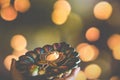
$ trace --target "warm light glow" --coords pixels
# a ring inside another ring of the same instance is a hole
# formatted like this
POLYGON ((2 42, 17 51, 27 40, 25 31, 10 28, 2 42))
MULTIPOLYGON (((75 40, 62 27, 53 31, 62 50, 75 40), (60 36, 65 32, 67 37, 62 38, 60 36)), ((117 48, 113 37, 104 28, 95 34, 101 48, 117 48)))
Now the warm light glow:
POLYGON ((66 12, 67 15, 69 15, 71 10, 71 6, 67 0, 57 0, 54 4, 54 10, 64 10, 62 11, 66 12))
POLYGON ((10 5, 10 0, 0 0, 0 5, 3 9, 4 8, 10 5))
POLYGON ((114 53, 112 53, 114 58, 114 59, 119 60, 120 60, 120 44, 118 47, 114 48, 112 52, 114 53))
POLYGON ((22 12, 22 13, 27 11, 30 7, 30 5, 31 5, 29 0, 15 0, 14 3, 14 7, 16 11, 22 12))
POLYGON ((12 59, 15 58, 13 59, 18 60, 18 57, 17 57, 13 55, 7 55, 9 56, 5 57, 4 61, 4 65, 6 69, 10 71, 11 67, 12 59))
POLYGON ((117 47, 120 46, 120 35, 118 34, 115 34, 111 35, 108 39, 107 43, 108 47, 112 50, 117 47))
POLYGON ((21 55, 25 55, 25 53, 29 50, 26 49, 24 49, 19 51, 17 50, 13 50, 12 55, 14 55, 18 57, 23 56, 21 55))
POLYGON ((65 23, 67 19, 68 16, 67 15, 65 11, 61 10, 54 10, 52 13, 52 20, 55 24, 60 25, 65 23))
POLYGON ((120 78, 117 76, 113 76, 109 79, 112 80, 120 80, 120 78))
POLYGON ((75 79, 76 80, 87 80, 87 79, 84 72, 82 71, 80 71, 77 75, 75 79))
POLYGON ((103 1, 99 2, 99 3, 95 5, 94 10, 94 15, 97 19, 104 20, 109 19, 112 13, 112 8, 111 4, 106 1, 103 1))
POLYGON ((14 50, 19 51, 24 50, 26 48, 27 44, 27 42, 24 36, 19 34, 15 35, 14 35, 11 40, 11 46, 14 50))
POLYGON ((88 41, 95 41, 99 39, 100 35, 100 30, 95 27, 92 27, 90 28, 86 31, 85 36, 88 41))
POLYGON ((81 52, 79 50, 84 47, 90 44, 86 43, 81 43, 77 45, 79 46, 76 47, 76 51, 80 54, 79 52, 81 52))
POLYGON ((52 20, 55 24, 60 25, 64 24, 65 23, 67 19, 69 14, 70 14, 71 10, 71 5, 67 2, 69 1, 63 0, 57 0, 54 4, 54 8, 52 9, 54 9, 51 16, 52 16, 52 20))
POLYGON ((98 48, 93 45, 87 45, 82 47, 78 50, 78 51, 80 59, 85 62, 92 61, 96 59, 98 57, 99 51, 100 50, 96 49, 98 48))
POLYGON ((100 67, 96 64, 92 64, 88 65, 85 69, 85 71, 84 71, 87 78, 90 79, 96 79, 100 77, 102 71, 100 67))
POLYGON ((14 6, 9 5, 11 6, 9 6, 2 8, 1 9, 1 16, 4 20, 8 21, 12 21, 16 19, 17 15, 17 11, 14 11, 16 10, 12 7, 14 6))
POLYGON ((59 53, 57 52, 53 52, 53 53, 48 55, 46 58, 47 61, 53 61, 59 58, 59 53))

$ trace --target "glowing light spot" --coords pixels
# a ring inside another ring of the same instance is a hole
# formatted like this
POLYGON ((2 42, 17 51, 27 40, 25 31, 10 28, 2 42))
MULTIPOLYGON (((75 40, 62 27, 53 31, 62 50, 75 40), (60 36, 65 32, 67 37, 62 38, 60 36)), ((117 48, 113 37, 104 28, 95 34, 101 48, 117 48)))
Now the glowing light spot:
POLYGON ((76 47, 76 51, 79 52, 80 49, 90 44, 87 43, 82 43, 78 44, 78 46, 76 47))
POLYGON ((95 60, 98 56, 99 54, 99 50, 97 49, 98 48, 93 45, 86 45, 80 48, 79 49, 78 51, 80 59, 85 62, 91 61, 95 60))
POLYGON ((92 27, 90 28, 86 31, 85 36, 88 41, 94 41, 98 40, 100 36, 100 32, 99 29, 95 28, 96 27, 92 27))
POLYGON ((82 71, 80 71, 77 75, 75 79, 76 80, 87 80, 87 79, 84 72, 82 71))
POLYGON ((112 13, 112 8, 111 4, 106 1, 103 1, 99 2, 99 3, 95 5, 94 10, 94 15, 97 19, 104 20, 109 19, 112 13))
POLYGON ((24 36, 19 34, 15 35, 14 35, 11 40, 11 46, 14 50, 19 51, 24 50, 26 48, 27 44, 27 42, 24 36))
POLYGON ((112 52, 114 59, 119 60, 120 60, 120 45, 116 47, 112 50, 113 54, 112 52))
POLYGON ((117 76, 113 76, 109 79, 112 80, 120 80, 120 78, 117 76))
POLYGON ((71 9, 71 5, 67 2, 69 1, 63 0, 57 0, 54 4, 54 9, 51 16, 52 18, 52 20, 55 24, 60 25, 64 24, 67 20, 69 13, 70 15, 71 9))
POLYGON ((1 8, 3 8, 9 6, 10 6, 10 0, 0 0, 0 4, 1 8))
POLYGON ((16 11, 22 12, 22 13, 27 11, 30 7, 31 5, 29 0, 15 0, 14 3, 14 7, 16 11))
POLYGON ((92 64, 88 65, 85 69, 85 71, 84 71, 87 78, 90 79, 96 79, 100 77, 102 71, 100 67, 96 64, 92 64))
POLYGON ((61 10, 55 10, 52 12, 52 16, 50 17, 52 17, 52 21, 56 24, 59 25, 64 24, 67 20, 68 17, 65 11, 61 10))
POLYGON ((5 57, 4 61, 4 65, 6 69, 10 71, 11 67, 12 59, 15 58, 13 59, 18 60, 18 57, 17 57, 13 55, 7 55, 9 56, 5 57))
POLYGON ((17 15, 17 11, 11 6, 8 6, 1 9, 1 16, 4 20, 8 21, 12 21, 16 19, 17 15))
POLYGON ((50 61, 54 61, 54 60, 58 59, 59 55, 59 53, 58 52, 54 52, 50 54, 46 57, 46 60, 50 61))
POLYGON ((114 34, 112 35, 108 38, 108 39, 107 43, 108 47, 112 50, 120 45, 120 35, 118 34, 114 34))
POLYGON ((57 0, 54 4, 54 10, 64 10, 62 11, 66 12, 67 15, 69 15, 71 11, 71 6, 67 0, 57 0))

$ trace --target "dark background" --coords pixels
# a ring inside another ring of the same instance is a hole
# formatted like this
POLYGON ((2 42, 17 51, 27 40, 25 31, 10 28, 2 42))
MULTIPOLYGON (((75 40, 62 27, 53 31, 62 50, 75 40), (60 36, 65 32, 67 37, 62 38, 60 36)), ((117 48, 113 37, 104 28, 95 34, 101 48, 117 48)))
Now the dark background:
POLYGON ((6 70, 3 63, 4 59, 7 55, 11 54, 13 49, 11 48, 10 44, 10 40, 14 34, 20 34, 24 35, 27 40, 27 49, 30 50, 34 49, 35 47, 42 46, 46 44, 52 44, 52 43, 64 41, 70 44, 74 47, 76 47, 79 43, 84 42, 88 42, 88 43, 96 45, 99 49, 100 50, 100 54, 98 58, 94 61, 90 62, 81 62, 81 64, 80 65, 82 70, 89 64, 94 63, 99 64, 103 71, 100 77, 100 80, 109 80, 110 77, 114 75, 116 75, 120 76, 120 61, 113 58, 111 50, 108 47, 106 42, 107 40, 110 36, 111 35, 115 33, 120 33, 120 1, 118 0, 105 0, 112 4, 113 10, 113 12, 111 17, 110 18, 110 19, 102 21, 95 18, 93 14, 93 9, 96 3, 97 3, 102 0, 68 0, 72 8, 71 12, 66 23, 62 25, 57 25, 52 22, 51 18, 51 14, 53 10, 53 6, 56 0, 30 0, 31 4, 31 6, 29 10, 27 12, 23 13, 18 13, 18 14, 17 18, 13 21, 6 21, 1 18, 0 19, 0 80, 11 80, 11 76, 9 71, 6 70), (99 40, 95 42, 90 42, 85 39, 84 35, 86 30, 90 27, 91 27, 94 26, 98 28, 101 32, 101 35, 99 40))

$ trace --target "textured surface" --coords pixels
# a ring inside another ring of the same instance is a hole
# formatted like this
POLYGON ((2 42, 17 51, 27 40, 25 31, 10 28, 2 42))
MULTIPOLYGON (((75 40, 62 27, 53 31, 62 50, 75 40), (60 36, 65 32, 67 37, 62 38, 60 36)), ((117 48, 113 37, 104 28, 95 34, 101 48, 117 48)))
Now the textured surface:
POLYGON ((20 73, 24 75, 26 77, 30 77, 34 79, 38 78, 39 79, 47 78, 48 79, 54 79, 56 77, 61 77, 65 72, 69 71, 73 68, 77 67, 80 62, 80 60, 78 56, 78 54, 70 45, 65 43, 66 42, 63 42, 59 43, 55 43, 52 45, 46 45, 41 48, 36 48, 32 51, 28 51, 25 55, 19 57, 19 59, 16 63, 16 67, 20 73), (47 57, 53 54, 54 54, 54 53, 59 55, 60 56, 56 59, 51 61, 52 60, 47 60, 47 57))

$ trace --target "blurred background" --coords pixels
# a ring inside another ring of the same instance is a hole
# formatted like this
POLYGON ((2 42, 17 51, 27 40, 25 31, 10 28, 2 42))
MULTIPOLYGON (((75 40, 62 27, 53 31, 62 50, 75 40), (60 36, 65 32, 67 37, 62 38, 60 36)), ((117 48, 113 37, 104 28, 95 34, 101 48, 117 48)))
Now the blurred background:
POLYGON ((69 44, 77 50, 80 55, 81 62, 79 66, 81 67, 81 72, 77 75, 80 75, 75 79, 78 80, 120 80, 120 46, 120 1, 118 0, 22 0, 19 2, 20 0, 0 0, 0 55, 0 80, 12 80, 8 66, 9 62, 12 59, 6 59, 10 54, 17 56, 24 53, 28 50, 32 50, 37 47, 41 47, 47 44, 59 43, 60 42, 65 42, 69 44), (7 6, 11 6, 11 8, 9 7, 7 6))

